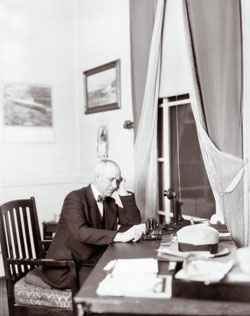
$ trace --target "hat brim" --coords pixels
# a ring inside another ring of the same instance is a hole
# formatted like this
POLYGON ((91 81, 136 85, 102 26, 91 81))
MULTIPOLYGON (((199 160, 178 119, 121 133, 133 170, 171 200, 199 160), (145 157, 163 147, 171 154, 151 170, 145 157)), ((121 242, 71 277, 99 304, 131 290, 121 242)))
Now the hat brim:
MULTIPOLYGON (((206 254, 210 255, 208 251, 187 251, 183 252, 178 250, 178 246, 177 243, 173 243, 168 247, 160 247, 158 250, 158 258, 163 260, 170 261, 181 261, 185 260, 187 256, 191 254, 195 254, 197 255, 202 254, 206 255, 206 254)), ((229 248, 226 247, 220 244, 218 246, 218 252, 213 254, 210 254, 211 258, 224 256, 229 254, 230 252, 229 248)))

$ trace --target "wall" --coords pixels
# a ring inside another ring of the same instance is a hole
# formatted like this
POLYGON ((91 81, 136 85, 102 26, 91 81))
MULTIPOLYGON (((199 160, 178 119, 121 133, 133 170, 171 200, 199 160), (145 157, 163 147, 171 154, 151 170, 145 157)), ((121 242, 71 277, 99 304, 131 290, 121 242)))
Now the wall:
MULTIPOLYGON (((42 140, 43 133, 35 128, 28 128, 28 133, 19 128, 6 128, 1 118, 0 151, 0 204, 13 199, 36 197, 38 213, 40 223, 45 220, 51 220, 60 212, 64 197, 67 193, 80 185, 80 159, 77 93, 76 60, 77 41, 76 34, 76 5, 72 0, 11 0, 0 2, 0 82, 16 82, 43 85, 48 85, 52 87, 52 111, 53 119, 52 138, 49 142, 42 140), (9 141, 8 132, 14 131, 15 140, 9 141), (36 135, 39 140, 34 140, 36 135)), ((3 102, 1 98, 1 116, 3 119, 3 102)), ((4 274, 0 263, 0 275, 4 274)))
MULTIPOLYGON (((85 1, 79 0, 10 0, 0 2, 0 77, 1 83, 8 82, 26 83, 40 85, 48 85, 52 87, 53 120, 52 139, 48 140, 44 139, 44 130, 33 128, 7 128, 1 118, 0 125, 0 204, 10 200, 35 196, 37 204, 38 214, 40 223, 45 220, 51 220, 60 212, 64 197, 72 190, 87 184, 91 181, 93 168, 97 161, 96 147, 98 122, 106 120, 109 127, 109 157, 118 161, 121 166, 129 187, 133 187, 133 130, 124 130, 123 125, 124 120, 129 119, 133 121, 132 110, 130 76, 130 64, 129 7, 128 0, 85 1), (121 59, 121 109, 113 111, 88 115, 84 115, 83 81, 82 71, 116 59, 121 59)), ((1 98, 1 116, 3 119, 3 102, 1 98)), ((0 265, 0 275, 3 273, 0 265)))
MULTIPOLYGON (((11 199, 26 198, 34 195, 36 199, 40 221, 53 219, 55 213, 59 213, 66 193, 79 185, 79 155, 80 151, 79 146, 78 106, 77 102, 76 51, 77 47, 76 28, 76 5, 72 0, 12 0, 0 2, 0 43, 0 76, 1 82, 16 82, 43 85, 48 85, 52 87, 52 112, 53 118, 52 139, 48 141, 39 138, 40 131, 35 128, 28 128, 28 133, 20 137, 22 129, 13 127, 7 128, 1 119, 1 132, 0 136, 1 146, 1 178, 0 182, 1 188, 0 199, 2 204, 11 199), (7 133, 11 130, 15 135, 15 139, 11 141, 7 133), (39 139, 32 139, 36 132, 39 139)), ((3 103, 1 99, 1 117, 3 117, 3 103)))
MULTIPOLYGON (((36 132, 39 136, 40 131, 31 128, 32 137, 22 136, 20 128, 8 128, 1 122, 0 183, 1 187, 0 196, 1 203, 12 199, 34 195, 37 201, 40 221, 53 219, 55 213, 60 212, 62 202, 66 193, 76 187, 87 184, 91 181, 92 171, 97 161, 97 128, 100 121, 107 121, 109 129, 109 157, 118 161, 121 166, 129 187, 133 187, 133 130, 125 130, 122 123, 128 119, 133 121, 132 110, 130 72, 129 0, 108 0, 104 1, 96 0, 75 1, 67 0, 12 0, 0 2, 1 8, 0 36, 1 44, 0 52, 1 82, 17 82, 52 86, 53 118, 53 139, 47 142, 43 140, 32 141, 36 132), (84 115, 84 94, 82 72, 87 69, 106 63, 116 59, 121 59, 121 109, 88 115, 84 115), (11 141, 6 136, 9 131, 16 133, 16 139, 11 141)), ((1 117, 3 117, 3 103, 1 99, 1 117)))
POLYGON ((78 15, 79 23, 78 27, 79 49, 79 72, 78 70, 80 105, 79 113, 80 133, 80 168, 84 183, 88 183, 91 179, 92 175, 92 171, 98 159, 96 151, 97 149, 97 128, 99 123, 103 121, 107 121, 109 130, 109 158, 115 160, 120 164, 124 177, 126 178, 128 187, 132 189, 134 173, 133 164, 133 145, 134 137, 133 130, 128 130, 123 128, 123 124, 125 120, 133 120, 131 90, 130 57, 130 38, 129 15, 129 0, 86 0, 84 1, 78 0, 78 15), (121 108, 117 110, 84 115, 85 102, 84 95, 82 72, 117 59, 121 59, 121 108))

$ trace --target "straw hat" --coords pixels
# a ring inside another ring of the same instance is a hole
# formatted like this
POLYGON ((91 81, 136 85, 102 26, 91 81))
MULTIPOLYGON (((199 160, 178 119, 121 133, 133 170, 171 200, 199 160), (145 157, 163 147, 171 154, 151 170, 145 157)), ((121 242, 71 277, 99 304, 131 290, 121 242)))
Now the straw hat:
POLYGON ((209 226, 202 224, 196 224, 194 225, 189 225, 182 228, 177 231, 178 247, 179 251, 208 251, 212 254, 218 253, 219 234, 217 230, 209 226))

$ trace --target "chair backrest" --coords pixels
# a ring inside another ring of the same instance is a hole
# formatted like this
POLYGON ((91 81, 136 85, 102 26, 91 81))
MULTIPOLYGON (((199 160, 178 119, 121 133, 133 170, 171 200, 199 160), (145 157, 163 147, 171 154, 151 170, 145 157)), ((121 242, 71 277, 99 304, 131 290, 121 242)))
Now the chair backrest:
POLYGON ((14 283, 24 276, 32 267, 26 265, 20 266, 21 265, 16 266, 14 263, 8 264, 8 259, 39 259, 43 257, 43 251, 36 207, 34 196, 29 199, 22 199, 8 202, 0 206, 0 234, 2 253, 6 280, 14 283))
POLYGON ((75 274, 75 264, 73 260, 60 260, 44 259, 45 249, 41 237, 35 200, 32 196, 30 199, 23 199, 8 202, 0 206, 0 234, 3 262, 4 266, 8 300, 9 314, 11 316, 23 315, 21 316, 42 315, 51 316, 60 315, 69 316, 76 315, 76 306, 74 305, 73 298, 77 290, 77 283, 73 277, 72 281, 71 289, 61 290, 50 288, 44 288, 39 284, 35 286, 26 281, 26 274, 31 270, 38 266, 63 267, 70 269, 73 274, 75 274), (72 300, 72 307, 70 302, 72 300))

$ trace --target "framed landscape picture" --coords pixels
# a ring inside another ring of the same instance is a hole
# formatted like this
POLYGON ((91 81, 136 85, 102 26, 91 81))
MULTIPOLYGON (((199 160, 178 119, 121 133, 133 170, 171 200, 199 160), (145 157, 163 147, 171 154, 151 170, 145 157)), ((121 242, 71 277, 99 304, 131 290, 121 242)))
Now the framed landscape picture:
POLYGON ((48 85, 42 85, 25 83, 11 82, 3 82, 2 85, 4 116, 4 126, 17 126, 40 127, 52 127, 52 87, 48 85))
POLYGON ((116 60, 114 61, 83 72, 85 89, 86 103, 85 113, 88 114, 104 111, 114 110, 120 108, 120 60, 116 60))
POLYGON ((38 84, 22 82, 1 82, 2 97, 3 105, 3 123, 4 127, 3 132, 5 141, 10 142, 52 142, 54 139, 52 109, 53 102, 52 101, 52 85, 38 84))

